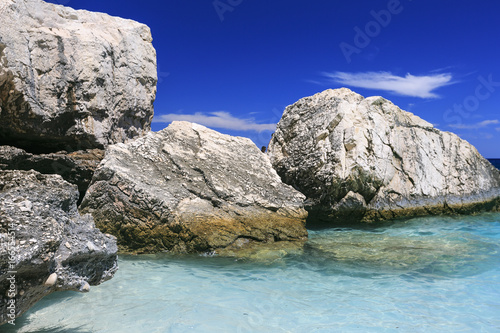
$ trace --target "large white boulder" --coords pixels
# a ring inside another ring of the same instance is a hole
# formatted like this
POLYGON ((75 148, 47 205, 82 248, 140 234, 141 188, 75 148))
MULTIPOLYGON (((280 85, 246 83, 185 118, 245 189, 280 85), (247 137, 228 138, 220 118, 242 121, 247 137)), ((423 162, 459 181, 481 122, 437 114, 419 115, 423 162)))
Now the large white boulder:
POLYGON ((164 251, 187 252, 205 252, 231 247, 239 248, 247 243, 304 240, 307 236, 305 222, 307 214, 304 208, 304 196, 289 186, 282 183, 268 157, 259 150, 251 140, 222 134, 200 125, 186 122, 173 122, 164 130, 144 136, 129 143, 109 146, 104 159, 98 167, 80 208, 84 213, 91 213, 100 229, 117 237, 119 246, 125 251, 136 252, 155 252, 164 251))
POLYGON ((374 221, 405 216, 448 213, 468 213, 484 209, 498 209, 500 193, 500 173, 471 145, 454 134, 440 131, 424 120, 399 108, 391 102, 381 97, 364 98, 348 89, 344 88, 322 92, 300 100, 286 109, 269 146, 269 155, 274 166, 284 182, 293 186, 307 196, 306 206, 310 213, 311 221, 335 222, 374 221))
POLYGON ((103 147, 137 137, 149 131, 153 113, 153 103, 155 98, 157 77, 156 68, 156 53, 153 47, 150 29, 144 25, 133 21, 110 16, 106 14, 90 12, 47 3, 40 0, 0 0, 0 144, 8 144, 33 151, 54 152, 61 149, 72 150, 103 147))

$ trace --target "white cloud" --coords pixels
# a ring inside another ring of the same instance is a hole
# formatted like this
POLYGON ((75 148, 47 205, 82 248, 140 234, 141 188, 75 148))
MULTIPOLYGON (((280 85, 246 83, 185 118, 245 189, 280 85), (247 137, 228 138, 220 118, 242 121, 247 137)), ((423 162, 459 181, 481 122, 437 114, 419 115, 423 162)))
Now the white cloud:
POLYGON ((254 118, 238 118, 233 116, 229 113, 224 111, 205 113, 200 112, 193 114, 172 114, 160 115, 152 119, 154 123, 169 123, 173 121, 187 121, 200 124, 209 127, 224 129, 246 131, 254 131, 258 132, 269 131, 275 131, 276 127, 276 124, 262 124, 256 123, 254 118))
POLYGON ((451 69, 455 68, 455 66, 447 66, 445 67, 439 68, 429 71, 432 73, 437 73, 447 71, 451 69))
POLYGON ((408 73, 405 77, 397 76, 389 72, 373 72, 357 73, 335 72, 333 73, 324 73, 324 75, 334 82, 349 86, 369 89, 389 91, 401 95, 424 98, 435 98, 440 97, 432 91, 441 87, 452 84, 452 75, 448 73, 428 75, 424 76, 415 76, 408 73))
MULTIPOLYGON (((478 129, 486 127, 490 125, 499 124, 500 124, 500 121, 495 119, 496 120, 485 120, 481 122, 473 124, 455 124, 449 125, 450 127, 458 129, 478 129)), ((499 128, 495 129, 498 130, 499 130, 499 128)))

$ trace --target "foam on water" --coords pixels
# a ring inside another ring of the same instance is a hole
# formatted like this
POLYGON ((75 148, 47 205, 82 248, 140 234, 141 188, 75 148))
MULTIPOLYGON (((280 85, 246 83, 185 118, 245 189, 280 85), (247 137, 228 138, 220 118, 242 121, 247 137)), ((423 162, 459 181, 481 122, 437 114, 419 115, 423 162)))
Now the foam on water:
POLYGON ((155 256, 121 257, 119 271, 114 279, 83 294, 69 292, 57 293, 45 298, 17 322, 16 328, 2 326, 2 332, 288 332, 500 332, 500 214, 485 214, 481 216, 420 218, 367 229, 334 229, 310 231, 310 239, 305 246, 288 254, 256 256, 251 260, 196 256, 155 256))

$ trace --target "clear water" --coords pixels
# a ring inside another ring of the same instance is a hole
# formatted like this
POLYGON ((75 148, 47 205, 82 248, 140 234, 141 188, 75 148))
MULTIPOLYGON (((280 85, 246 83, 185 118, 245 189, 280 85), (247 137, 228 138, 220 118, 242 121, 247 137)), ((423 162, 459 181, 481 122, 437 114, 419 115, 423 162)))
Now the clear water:
POLYGON ((2 332, 278 332, 500 332, 500 214, 491 213, 478 216, 418 218, 370 229, 334 229, 311 231, 309 240, 305 247, 287 254, 282 250, 271 250, 255 255, 253 260, 246 259, 194 256, 155 256, 121 257, 119 272, 114 279, 83 294, 68 292, 54 294, 41 301, 18 321, 15 328, 1 326, 2 332))

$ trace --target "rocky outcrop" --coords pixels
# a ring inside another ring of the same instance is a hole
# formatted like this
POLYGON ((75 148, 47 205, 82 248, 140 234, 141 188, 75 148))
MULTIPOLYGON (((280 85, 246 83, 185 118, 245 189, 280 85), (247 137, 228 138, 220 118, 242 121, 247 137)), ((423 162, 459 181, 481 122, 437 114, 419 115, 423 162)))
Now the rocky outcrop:
POLYGON ((105 147, 109 144, 120 142, 139 136, 149 130, 153 114, 153 102, 155 98, 157 77, 156 70, 156 56, 149 27, 136 22, 103 14, 73 9, 36 0, 2 0, 0 39, 0 144, 15 146, 33 152, 55 152, 61 150, 71 151, 105 147))
POLYGON ((81 151, 67 152, 61 152, 46 154, 31 154, 21 149, 9 146, 0 146, 0 170, 34 170, 44 174, 58 174, 62 176, 64 180, 77 185, 80 193, 80 199, 82 199, 89 185, 95 170, 104 156, 104 151, 97 149, 81 151))
POLYGON ((88 291, 91 285, 97 285, 111 278, 117 268, 117 254, 116 239, 109 235, 105 235, 95 228, 92 217, 88 215, 80 216, 77 210, 76 204, 78 193, 76 186, 68 183, 57 175, 43 175, 34 171, 0 171, 0 324, 9 321, 23 313, 37 301, 54 291, 67 290, 88 291))
POLYGON ((424 120, 400 109, 389 101, 379 97, 364 98, 348 89, 328 90, 300 100, 286 109, 269 146, 269 155, 273 165, 285 183, 290 184, 308 197, 306 204, 311 221, 333 223, 361 221, 370 222, 398 217, 447 213, 468 213, 484 209, 498 209, 500 205, 500 173, 468 143, 452 133, 440 131, 424 120))
POLYGON ((267 242, 305 239, 308 235, 304 225, 307 214, 303 207, 304 196, 289 186, 282 183, 279 177, 273 169, 269 160, 249 139, 224 135, 199 125, 185 122, 173 122, 168 128, 156 133, 151 133, 130 143, 110 146, 94 177, 80 208, 82 212, 91 213, 100 229, 117 236, 119 244, 124 251, 139 252, 173 251, 178 252, 205 252, 233 246, 239 247, 251 242, 267 242))

